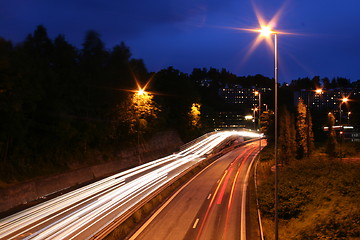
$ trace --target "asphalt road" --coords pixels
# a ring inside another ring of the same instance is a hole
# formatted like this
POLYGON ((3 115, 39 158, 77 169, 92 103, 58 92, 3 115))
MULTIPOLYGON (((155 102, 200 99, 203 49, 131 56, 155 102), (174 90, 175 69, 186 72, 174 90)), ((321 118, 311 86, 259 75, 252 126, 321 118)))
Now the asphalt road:
MULTIPOLYGON (((247 186, 251 168, 259 149, 259 143, 256 141, 236 149, 220 158, 200 173, 181 189, 141 227, 129 238, 132 240, 164 240, 170 239, 174 240, 191 239, 253 239, 257 237, 251 235, 255 232, 249 230, 252 228, 258 228, 257 224, 249 225, 249 208, 248 203, 249 197, 247 186)), ((265 146, 265 141, 263 141, 261 146, 265 146)))
POLYGON ((248 133, 234 132, 217 132, 212 135, 200 141, 188 146, 189 147, 180 152, 139 166, 114 175, 52 199, 4 218, 0 220, 0 239, 85 239, 96 238, 97 233, 116 220, 127 214, 130 210, 143 202, 147 197, 191 167, 204 159, 213 149, 230 136, 241 136, 248 133))

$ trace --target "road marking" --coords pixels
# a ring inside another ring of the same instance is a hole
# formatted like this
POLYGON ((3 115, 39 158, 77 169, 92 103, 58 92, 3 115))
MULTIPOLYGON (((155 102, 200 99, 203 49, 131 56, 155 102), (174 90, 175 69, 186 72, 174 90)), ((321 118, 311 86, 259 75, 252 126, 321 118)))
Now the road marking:
POLYGON ((227 187, 231 174, 234 168, 230 166, 230 170, 229 168, 228 173, 223 184, 221 189, 219 193, 219 198, 218 196, 217 203, 218 205, 222 203, 222 200, 225 193, 225 191, 227 187))
MULTIPOLYGON (((242 240, 246 240, 246 200, 247 194, 248 180, 251 169, 251 168, 258 153, 258 151, 254 150, 253 149, 251 153, 255 152, 255 154, 250 161, 245 177, 243 185, 241 201, 241 213, 240 232, 240 239, 242 240)), ((248 158, 250 155, 250 154, 246 157, 248 158)))
POLYGON ((211 208, 214 201, 216 197, 220 187, 224 179, 227 174, 228 171, 226 170, 224 174, 220 180, 216 189, 213 195, 206 212, 203 220, 197 235, 196 240, 198 240, 200 237, 201 233, 206 221, 211 208))
POLYGON ((207 198, 208 201, 210 199, 212 194, 210 193, 207 198))
POLYGON ((213 161, 213 162, 203 169, 192 178, 185 184, 176 192, 154 213, 136 232, 128 239, 131 240, 135 240, 143 231, 160 213, 167 205, 169 205, 172 200, 186 187, 197 177, 207 169, 218 161, 218 160, 213 161))
POLYGON ((199 218, 197 218, 193 226, 193 229, 195 229, 199 221, 199 218))

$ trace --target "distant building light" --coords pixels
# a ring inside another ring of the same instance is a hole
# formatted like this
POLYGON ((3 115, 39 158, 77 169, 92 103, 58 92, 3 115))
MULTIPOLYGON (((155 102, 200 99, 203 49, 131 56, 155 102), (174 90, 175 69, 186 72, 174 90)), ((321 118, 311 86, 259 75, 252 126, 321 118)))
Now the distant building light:
POLYGON ((245 118, 245 120, 252 120, 253 118, 253 116, 251 115, 246 115, 245 118))

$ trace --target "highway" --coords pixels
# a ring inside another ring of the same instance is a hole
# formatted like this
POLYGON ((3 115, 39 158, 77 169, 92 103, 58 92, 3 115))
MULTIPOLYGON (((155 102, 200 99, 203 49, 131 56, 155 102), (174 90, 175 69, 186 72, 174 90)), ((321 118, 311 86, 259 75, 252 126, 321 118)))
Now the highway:
MULTIPOLYGON (((251 167, 259 150, 259 142, 255 141, 232 151, 215 161, 195 177, 176 193, 142 226, 130 237, 130 240, 147 240, 154 239, 161 240, 170 239, 174 240, 181 239, 239 239, 243 240, 248 239, 255 239, 258 237, 253 235, 254 231, 250 231, 251 228, 258 228, 257 222, 250 225, 247 189, 251 167)), ((266 145, 266 141, 262 141, 262 148, 266 145)))
POLYGON ((57 197, 7 217, 0 219, 0 239, 97 239, 97 234, 114 221, 120 219, 136 206, 143 202, 147 197, 178 176, 191 167, 203 160, 207 154, 211 153, 213 149, 229 137, 234 136, 248 136, 257 137, 254 133, 234 131, 229 132, 217 132, 202 140, 189 146, 184 150, 174 154, 139 166, 119 173, 57 197))

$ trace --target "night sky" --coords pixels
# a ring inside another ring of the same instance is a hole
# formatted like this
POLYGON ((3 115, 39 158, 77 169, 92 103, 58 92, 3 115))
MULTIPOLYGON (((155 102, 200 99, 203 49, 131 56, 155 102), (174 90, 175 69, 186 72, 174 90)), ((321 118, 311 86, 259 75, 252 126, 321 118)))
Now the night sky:
POLYGON ((87 30, 98 31, 108 50, 123 41, 129 46, 134 58, 143 58, 149 71, 157 71, 171 66, 184 72, 191 73, 192 69, 206 67, 224 68, 240 76, 261 74, 273 78, 273 54, 264 41, 248 58, 244 58, 257 34, 233 29, 231 28, 257 28, 258 24, 253 5, 263 14, 265 19, 269 20, 281 9, 281 16, 275 29, 297 34, 279 36, 279 82, 287 82, 302 77, 312 77, 318 75, 322 77, 345 77, 353 81, 360 79, 360 0, 257 0, 252 2, 248 0, 154 0, 28 0, 1 0, 0 17, 0 36, 16 43, 23 41, 28 33, 32 33, 37 25, 43 24, 47 29, 50 37, 54 38, 59 34, 63 34, 70 43, 80 48, 87 30))

